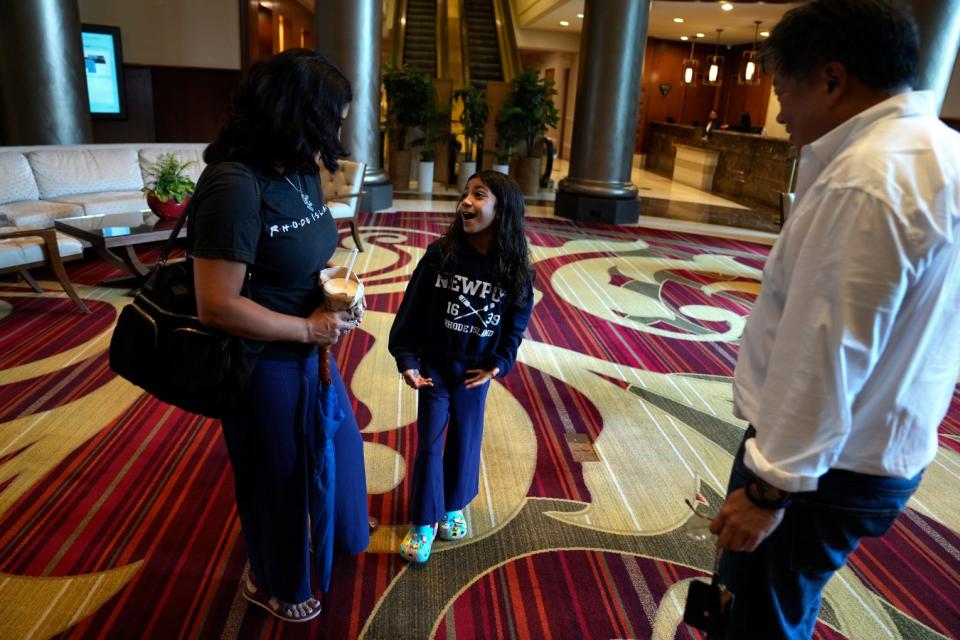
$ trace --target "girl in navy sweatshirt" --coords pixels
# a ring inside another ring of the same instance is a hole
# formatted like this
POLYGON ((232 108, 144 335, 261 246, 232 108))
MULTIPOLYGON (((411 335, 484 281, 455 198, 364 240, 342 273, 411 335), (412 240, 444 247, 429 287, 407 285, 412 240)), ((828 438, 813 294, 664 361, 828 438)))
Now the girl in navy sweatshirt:
POLYGON ((407 385, 419 391, 417 452, 413 472, 410 518, 412 526, 400 545, 400 555, 410 562, 427 562, 436 535, 445 540, 459 540, 468 534, 463 510, 477 494, 485 400, 491 378, 504 376, 512 367, 533 307, 533 276, 524 228, 524 201, 518 183, 500 172, 486 171, 471 176, 457 208, 457 214, 446 234, 429 247, 412 275, 390 333, 389 348, 407 385))

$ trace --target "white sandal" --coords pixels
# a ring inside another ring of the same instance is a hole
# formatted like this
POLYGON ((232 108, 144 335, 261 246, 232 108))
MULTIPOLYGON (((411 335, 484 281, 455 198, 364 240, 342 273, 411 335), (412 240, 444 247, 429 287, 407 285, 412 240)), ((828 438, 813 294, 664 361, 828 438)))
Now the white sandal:
POLYGON ((279 619, 290 622, 304 622, 314 619, 322 612, 320 601, 312 598, 298 604, 290 604, 268 595, 265 591, 261 591, 253 582, 248 572, 244 579, 243 596, 250 602, 261 607, 279 619))

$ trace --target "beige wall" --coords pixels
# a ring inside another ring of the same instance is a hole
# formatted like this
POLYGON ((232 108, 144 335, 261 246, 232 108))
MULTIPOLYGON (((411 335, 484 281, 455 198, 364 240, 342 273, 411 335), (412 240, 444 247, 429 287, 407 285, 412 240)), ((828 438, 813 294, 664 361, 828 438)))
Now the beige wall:
POLYGON ((580 33, 565 33, 521 28, 517 30, 517 43, 520 50, 560 51, 565 52, 579 52, 580 46, 580 33))
POLYGON ((241 52, 240 43, 239 3, 234 0, 78 0, 81 22, 120 27, 124 62, 133 64, 224 69, 240 69, 241 52))

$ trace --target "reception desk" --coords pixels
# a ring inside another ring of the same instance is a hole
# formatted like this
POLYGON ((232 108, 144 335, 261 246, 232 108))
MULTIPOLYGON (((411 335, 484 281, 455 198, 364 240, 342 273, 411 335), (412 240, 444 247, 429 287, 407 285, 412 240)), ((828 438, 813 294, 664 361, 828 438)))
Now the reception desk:
POLYGON ((651 123, 650 145, 646 157, 646 169, 717 194, 730 196, 735 199, 748 199, 773 208, 779 207, 779 193, 787 191, 793 167, 794 149, 788 140, 725 130, 715 130, 704 140, 702 127, 664 123, 651 123), (707 185, 703 168, 711 163, 715 164, 711 181, 707 185), (700 184, 693 184, 690 180, 698 180, 698 172, 700 184), (680 166, 676 165, 680 148, 680 166))

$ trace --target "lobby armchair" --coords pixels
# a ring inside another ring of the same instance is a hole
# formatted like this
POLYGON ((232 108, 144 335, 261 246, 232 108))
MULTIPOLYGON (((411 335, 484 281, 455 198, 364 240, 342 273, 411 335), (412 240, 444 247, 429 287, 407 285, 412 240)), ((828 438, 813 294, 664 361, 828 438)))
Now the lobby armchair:
MULTIPOLYGON (((30 274, 28 269, 49 265, 67 296, 87 315, 90 311, 73 287, 66 273, 56 231, 52 228, 36 229, 28 229, 12 227, 0 228, 0 275, 12 273, 17 273, 37 293, 44 291, 30 274)), ((69 257, 81 257, 82 247, 79 242, 65 241, 64 252, 69 257)))
POLYGON ((363 252, 363 248, 359 235, 357 223, 361 198, 364 193, 362 189, 365 167, 365 163, 346 160, 339 160, 340 170, 332 174, 321 166, 320 171, 323 195, 335 221, 345 221, 349 222, 353 239, 358 250, 363 252))

